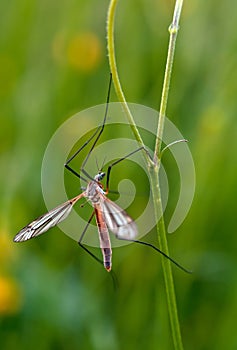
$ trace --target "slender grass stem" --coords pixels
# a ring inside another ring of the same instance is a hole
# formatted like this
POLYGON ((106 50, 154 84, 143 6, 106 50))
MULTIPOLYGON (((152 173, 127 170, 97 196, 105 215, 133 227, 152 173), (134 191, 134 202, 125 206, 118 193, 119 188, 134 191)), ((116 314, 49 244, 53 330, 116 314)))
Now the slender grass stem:
MULTIPOLYGON (((183 348, 181 335, 178 314, 176 302, 176 298, 173 277, 171 268, 171 264, 169 260, 162 257, 162 266, 165 284, 166 295, 169 315, 170 322, 174 347, 175 350, 182 350, 183 348)), ((157 228, 159 248, 167 255, 169 255, 168 244, 167 244, 165 224, 164 221, 162 204, 161 199, 161 191, 159 181, 159 168, 158 167, 154 168, 150 168, 149 170, 151 186, 152 191, 155 214, 157 224, 157 228)))
MULTIPOLYGON (((173 63, 176 39, 178 30, 180 16, 182 8, 183 0, 176 0, 175 8, 172 23, 169 28, 170 37, 163 86, 160 107, 160 113, 158 121, 156 141, 155 146, 153 163, 147 155, 146 156, 152 191, 155 214, 157 224, 157 228, 159 247, 165 254, 169 255, 165 225, 163 215, 163 210, 161 198, 161 192, 159 180, 159 169, 161 153, 161 148, 166 110, 173 63)), ((119 79, 116 63, 114 44, 114 29, 115 13, 118 0, 111 0, 108 11, 107 30, 108 50, 109 62, 115 88, 119 101, 123 102, 123 106, 128 119, 131 125, 132 130, 137 141, 144 147, 144 143, 136 126, 132 115, 127 104, 119 79)), ((183 348, 179 322, 177 309, 175 292, 173 278, 170 261, 162 256, 162 265, 164 277, 168 308, 174 347, 175 350, 182 350, 183 348)))
MULTIPOLYGON (((183 0, 176 0, 172 23, 169 28, 170 36, 166 64, 160 107, 160 113, 158 121, 156 142, 155 146, 154 155, 160 162, 161 152, 161 148, 164 126, 167 105, 174 57, 176 40, 179 27, 179 21, 183 4, 183 0)), ((170 261, 166 259, 162 258, 162 263, 165 283, 168 307, 171 326, 174 348, 179 350, 183 349, 182 339, 179 322, 177 309, 175 292, 173 278, 170 261)), ((168 256, 169 254, 166 236, 166 231, 164 221, 160 187, 158 174, 159 166, 158 167, 158 171, 151 175, 152 180, 151 183, 152 189, 155 212, 156 217, 158 221, 157 227, 158 231, 158 239, 160 247, 168 256)))
MULTIPOLYGON (((107 22, 107 43, 109 63, 115 89, 118 99, 121 103, 126 115, 129 122, 135 138, 141 146, 145 149, 145 146, 142 139, 131 112, 129 108, 122 89, 117 69, 115 53, 114 42, 114 33, 115 13, 118 0, 111 0, 108 11, 107 22)), ((144 151, 144 156, 148 164, 152 162, 148 155, 144 151)))
POLYGON ((163 85, 162 94, 161 98, 158 123, 157 128, 157 134, 155 148, 154 152, 154 156, 159 158, 160 153, 161 149, 162 139, 163 134, 166 110, 168 99, 169 90, 173 65, 176 42, 177 35, 179 27, 179 21, 183 4, 183 0, 176 0, 176 2, 173 16, 173 20, 169 28, 170 36, 165 71, 163 85))

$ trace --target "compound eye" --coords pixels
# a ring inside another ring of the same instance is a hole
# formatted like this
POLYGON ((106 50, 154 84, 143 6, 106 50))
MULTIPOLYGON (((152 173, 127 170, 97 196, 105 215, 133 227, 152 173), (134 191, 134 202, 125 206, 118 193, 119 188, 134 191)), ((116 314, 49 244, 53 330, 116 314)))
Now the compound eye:
POLYGON ((101 172, 99 178, 101 180, 104 178, 105 174, 104 172, 101 172))

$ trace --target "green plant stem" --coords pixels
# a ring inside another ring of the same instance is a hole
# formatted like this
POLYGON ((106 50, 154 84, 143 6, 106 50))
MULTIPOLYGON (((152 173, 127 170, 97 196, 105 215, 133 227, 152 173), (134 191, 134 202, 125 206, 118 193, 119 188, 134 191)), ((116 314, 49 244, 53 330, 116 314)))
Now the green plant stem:
MULTIPOLYGON (((158 173, 161 154, 161 147, 163 135, 165 118, 171 77, 173 64, 176 40, 179 27, 179 21, 183 4, 183 0, 176 0, 175 6, 173 20, 169 28, 170 36, 166 64, 160 107, 160 112, 158 121, 156 143, 154 153, 154 160, 158 157, 158 170, 154 169, 154 173, 150 175, 152 180, 151 182, 155 212, 157 222, 158 236, 158 240, 160 248, 165 254, 169 255, 168 246, 166 236, 166 231, 164 221, 160 187, 158 173)), ((164 276, 168 307, 171 326, 174 348, 179 350, 183 349, 182 339, 179 322, 177 309, 175 292, 173 278, 170 261, 166 259, 162 258, 162 264, 164 276)))
POLYGON ((160 105, 159 116, 157 130, 156 145, 155 143, 154 157, 159 158, 161 149, 162 140, 166 111, 167 104, 170 84, 174 57, 175 48, 177 35, 179 27, 179 21, 183 4, 183 0, 176 0, 175 8, 174 11, 173 20, 169 28, 170 36, 166 64, 164 79, 163 84, 161 100, 160 105))
MULTIPOLYGON (((169 255, 168 246, 166 236, 166 232, 163 215, 163 210, 161 198, 161 192, 159 180, 159 171, 160 165, 161 147, 168 96, 175 48, 176 36, 177 38, 178 25, 182 7, 183 0, 177 0, 176 2, 172 24, 169 28, 170 36, 165 73, 160 106, 160 112, 157 129, 157 134, 154 153, 154 158, 153 163, 147 155, 146 156, 151 185, 157 228, 159 247, 165 254, 169 255)), ((115 88, 119 101, 123 103, 123 107, 130 123, 135 137, 140 144, 144 146, 143 141, 136 126, 122 90, 118 75, 115 57, 114 40, 114 24, 115 12, 118 0, 111 0, 110 3, 108 13, 107 30, 108 50, 109 62, 115 88)), ((183 348, 177 309, 173 278, 170 261, 162 256, 162 265, 164 276, 170 322, 174 347, 175 350, 182 350, 183 348)))
MULTIPOLYGON (((167 299, 168 309, 170 322, 174 347, 175 350, 182 350, 183 348, 178 316, 173 278, 170 260, 162 257, 162 266, 165 284, 166 295, 167 299)), ((159 181, 159 169, 157 165, 156 167, 150 168, 149 171, 151 186, 153 197, 154 209, 155 213, 155 217, 157 224, 158 240, 159 248, 167 255, 169 255, 168 244, 167 244, 165 224, 164 221, 162 204, 161 199, 161 191, 159 181)))
MULTIPOLYGON (((131 127, 134 134, 135 138, 141 146, 145 148, 145 146, 142 139, 131 112, 126 101, 121 85, 119 78, 117 69, 115 53, 114 44, 114 33, 115 13, 118 0, 111 0, 108 11, 107 22, 107 43, 109 63, 115 89, 118 99, 121 103, 131 127)), ((144 156, 148 164, 151 162, 151 161, 146 152, 144 152, 144 156)))

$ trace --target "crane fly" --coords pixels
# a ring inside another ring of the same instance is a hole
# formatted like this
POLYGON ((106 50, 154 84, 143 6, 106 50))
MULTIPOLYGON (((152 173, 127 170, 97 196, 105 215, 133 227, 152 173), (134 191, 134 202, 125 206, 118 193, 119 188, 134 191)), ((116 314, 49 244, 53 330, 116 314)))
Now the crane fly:
POLYGON ((100 246, 103 256, 103 263, 106 270, 110 272, 112 265, 112 252, 109 234, 109 230, 116 235, 117 239, 122 239, 133 240, 137 235, 137 228, 135 223, 127 213, 116 204, 106 197, 107 191, 103 191, 103 186, 100 181, 104 178, 105 174, 104 172, 99 172, 92 181, 89 182, 85 191, 72 199, 60 205, 41 216, 31 223, 23 228, 15 237, 13 242, 20 242, 25 241, 42 234, 62 221, 69 215, 75 203, 83 197, 87 198, 91 203, 94 210, 90 219, 91 220, 95 214, 98 230, 99 232, 100 246))
POLYGON ((109 99, 112 80, 112 75, 110 75, 110 79, 105 112, 103 123, 95 131, 92 135, 66 162, 63 166, 74 175, 88 184, 85 191, 76 196, 39 217, 19 231, 14 238, 14 242, 23 242, 40 235, 44 233, 68 217, 73 207, 80 199, 84 197, 91 203, 93 210, 85 228, 82 233, 78 242, 81 247, 95 259, 104 265, 105 269, 110 273, 112 266, 112 251, 109 233, 111 231, 119 239, 137 243, 151 247, 173 263, 179 268, 186 272, 191 273, 185 268, 154 245, 136 239, 138 232, 137 227, 134 221, 125 211, 112 201, 105 196, 109 193, 109 183, 112 167, 136 153, 142 150, 152 159, 148 151, 142 146, 125 156, 115 161, 108 166, 107 174, 101 170, 94 178, 89 175, 85 168, 87 162, 91 154, 103 132, 106 122, 108 111, 109 99), (103 262, 100 260, 82 244, 82 240, 90 223, 95 215, 98 230, 100 245, 103 257, 103 262), (92 144, 87 155, 82 163, 80 170, 80 174, 71 167, 70 163, 91 141, 92 144), (106 191, 101 182, 106 174, 106 191))
POLYGON ((105 172, 100 171, 93 179, 84 168, 104 129, 106 121, 112 78, 110 74, 110 79, 105 112, 104 119, 102 125, 98 127, 91 137, 66 161, 65 168, 82 180, 88 182, 87 186, 84 192, 71 199, 42 215, 19 231, 14 238, 14 242, 23 242, 40 235, 52 228, 68 217, 73 207, 80 199, 84 197, 92 204, 93 212, 78 242, 79 245, 97 260, 101 262, 98 258, 91 253, 82 243, 83 237, 92 219, 95 215, 99 236, 100 246, 103 256, 103 265, 107 271, 111 271, 112 263, 112 251, 109 233, 109 230, 116 235, 117 239, 132 240, 137 236, 137 226, 133 220, 123 209, 106 197, 109 191, 109 180, 112 167, 124 159, 141 150, 142 147, 136 150, 123 158, 116 161, 108 167, 106 186, 106 191, 104 191, 101 181, 105 176, 105 172), (89 181, 73 169, 69 164, 93 139, 94 141, 81 167, 81 172, 91 181, 89 181))

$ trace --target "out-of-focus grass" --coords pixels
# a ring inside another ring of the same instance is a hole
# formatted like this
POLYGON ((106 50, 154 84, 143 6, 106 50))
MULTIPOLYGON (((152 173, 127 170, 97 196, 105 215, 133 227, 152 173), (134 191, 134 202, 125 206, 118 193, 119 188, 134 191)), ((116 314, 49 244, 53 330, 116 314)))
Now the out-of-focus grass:
MULTIPOLYGON (((41 349, 116 349, 125 348, 172 349, 159 256, 144 247, 134 245, 114 250, 113 265, 119 279, 119 289, 115 292, 108 274, 56 228, 40 238, 21 245, 13 244, 11 240, 21 227, 45 211, 40 184, 41 161, 48 141, 58 126, 75 112, 105 101, 109 71, 106 55, 105 26, 107 2, 103 1, 18 1, 0 2, 0 114, 1 118, 0 139, 1 182, 0 211, 1 224, 0 241, 0 331, 1 347, 5 349, 30 349, 37 346, 41 349)), ((178 40, 167 116, 172 119, 187 139, 195 160, 197 180, 196 195, 189 215, 177 232, 169 237, 170 254, 195 272, 191 277, 173 268, 184 343, 186 349, 237 349, 235 318, 237 306, 236 249, 237 241, 235 229, 237 185, 236 134, 237 130, 236 113, 236 4, 233 0, 217 5, 215 1, 185 3, 178 40)), ((133 1, 128 2, 120 0, 116 25, 116 41, 118 66, 127 100, 158 108, 168 39, 167 27, 170 23, 173 6, 173 2, 133 1)), ((179 180, 168 154, 164 157, 170 172, 174 171, 177 177, 171 179, 176 187, 179 180)), ((176 200, 170 193, 170 207, 176 200)), ((166 214, 168 220, 171 209, 166 214)))

